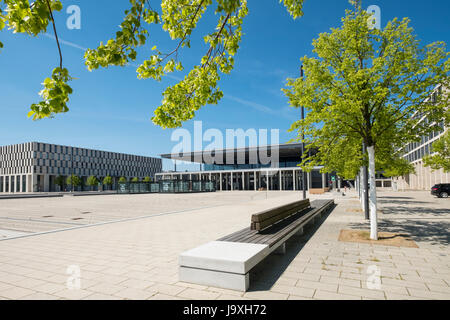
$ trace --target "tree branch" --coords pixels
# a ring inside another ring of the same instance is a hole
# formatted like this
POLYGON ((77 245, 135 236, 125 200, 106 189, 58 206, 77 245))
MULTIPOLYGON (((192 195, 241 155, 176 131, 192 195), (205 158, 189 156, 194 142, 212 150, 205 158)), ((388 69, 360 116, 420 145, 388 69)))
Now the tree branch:
POLYGON ((61 49, 57 32, 55 22, 53 15, 53 14, 49 0, 46 0, 52 22, 54 33, 58 49, 60 60, 60 69, 62 69, 63 64, 63 60, 62 53, 61 49))

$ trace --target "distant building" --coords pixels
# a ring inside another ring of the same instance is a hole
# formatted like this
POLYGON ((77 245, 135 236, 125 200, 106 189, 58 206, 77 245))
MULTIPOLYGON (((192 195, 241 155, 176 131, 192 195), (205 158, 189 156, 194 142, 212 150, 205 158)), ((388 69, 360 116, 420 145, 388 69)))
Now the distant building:
MULTIPOLYGON (((423 161, 424 157, 433 153, 432 148, 432 144, 442 137, 447 132, 449 128, 445 127, 443 120, 439 125, 439 129, 425 136, 421 136, 421 141, 411 143, 404 147, 403 152, 403 158, 404 158, 414 165, 416 173, 402 177, 394 178, 393 180, 399 190, 431 190, 431 187, 440 183, 450 183, 450 173, 445 173, 443 169, 434 171, 429 167, 425 167, 423 161)), ((440 85, 438 85, 431 96, 424 102, 431 103, 435 102, 438 94, 443 94, 444 88, 440 85)), ((414 116, 427 124, 431 124, 426 116, 417 112, 414 116)))
POLYGON ((84 190, 87 178, 93 175, 101 180, 107 176, 113 177, 113 190, 117 187, 119 177, 133 178, 134 177, 143 178, 147 176, 154 178, 156 173, 162 171, 162 160, 157 158, 111 152, 74 147, 35 142, 19 144, 0 147, 0 193, 52 192, 57 191, 65 191, 55 184, 55 179, 59 176, 67 177, 73 174, 79 176, 83 182, 79 190, 84 190))
POLYGON ((321 173, 322 166, 318 166, 306 174, 306 181, 302 179, 302 170, 298 165, 301 161, 301 143, 274 145, 266 147, 251 147, 236 149, 228 149, 209 151, 188 152, 187 154, 162 154, 161 158, 201 164, 205 171, 189 172, 172 172, 160 173, 156 175, 157 180, 166 180, 213 181, 217 191, 257 190, 261 189, 274 190, 302 190, 304 185, 312 193, 322 193, 328 191, 331 186, 332 175, 327 173, 321 173), (276 148, 278 158, 275 164, 266 162, 260 157, 262 149, 267 149, 270 158, 276 148), (214 164, 208 161, 212 152, 215 159, 214 164))

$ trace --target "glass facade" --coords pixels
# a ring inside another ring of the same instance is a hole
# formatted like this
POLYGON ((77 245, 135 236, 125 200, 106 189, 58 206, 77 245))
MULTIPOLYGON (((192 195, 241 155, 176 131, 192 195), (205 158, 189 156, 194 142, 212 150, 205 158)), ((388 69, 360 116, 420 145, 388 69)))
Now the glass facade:
POLYGON ((210 181, 193 181, 171 180, 164 180, 154 183, 119 183, 118 194, 131 194, 154 193, 185 193, 208 192, 216 192, 215 184, 210 181))
MULTIPOLYGON (((266 165, 260 164, 245 164, 229 165, 205 164, 204 167, 205 171, 223 171, 242 170, 261 169, 268 168, 272 168, 271 164, 266 165)), ((278 167, 281 168, 288 168, 297 167, 300 162, 300 160, 298 161, 280 161, 278 167)))

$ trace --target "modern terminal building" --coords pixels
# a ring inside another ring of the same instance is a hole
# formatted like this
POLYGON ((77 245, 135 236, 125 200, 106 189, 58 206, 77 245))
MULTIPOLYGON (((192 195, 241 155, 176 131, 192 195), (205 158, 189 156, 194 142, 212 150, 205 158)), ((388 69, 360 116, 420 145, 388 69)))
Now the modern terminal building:
POLYGON ((157 158, 126 154, 44 143, 34 142, 25 143, 0 147, 0 193, 20 193, 65 191, 55 184, 56 177, 61 176, 65 178, 73 174, 78 176, 83 180, 79 190, 85 190, 86 181, 89 176, 96 176, 100 181, 105 177, 110 175, 113 179, 112 189, 116 189, 119 177, 124 177, 128 179, 136 177, 141 179, 148 176, 154 178, 155 174, 162 171, 162 160, 157 158))
POLYGON ((164 159, 170 159, 174 161, 180 161, 200 164, 205 170, 194 172, 168 172, 156 174, 156 180, 212 181, 217 191, 255 190, 303 190, 303 184, 312 193, 322 193, 329 190, 332 175, 319 172, 324 167, 316 167, 307 174, 304 182, 302 178, 302 169, 297 166, 301 161, 301 143, 263 147, 251 147, 184 153, 166 154, 160 155, 164 159))
MULTIPOLYGON (((438 123, 438 130, 432 132, 428 135, 422 136, 420 141, 411 143, 407 145, 403 148, 403 157, 411 163, 415 167, 415 172, 402 177, 394 178, 393 180, 399 190, 430 190, 435 184, 446 183, 450 183, 450 173, 446 172, 442 169, 438 170, 433 170, 429 167, 424 166, 423 158, 428 155, 433 155, 432 144, 442 137, 450 129, 445 126, 444 120, 443 122, 438 123)), ((448 91, 441 84, 435 88, 433 93, 429 98, 425 100, 425 103, 434 103, 437 99, 437 95, 448 94, 448 91)), ((413 116, 426 124, 433 125, 425 115, 417 113, 413 116)))

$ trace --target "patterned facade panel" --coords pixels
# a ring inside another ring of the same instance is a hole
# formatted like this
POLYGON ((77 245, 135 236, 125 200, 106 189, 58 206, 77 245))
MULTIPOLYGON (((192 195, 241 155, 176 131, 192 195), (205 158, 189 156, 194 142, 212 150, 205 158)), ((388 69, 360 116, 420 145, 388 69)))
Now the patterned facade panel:
POLYGON ((154 177, 155 174, 162 171, 162 160, 157 158, 140 156, 81 148, 56 145, 34 142, 29 143, 0 147, 0 175, 27 174, 68 175, 73 174, 81 176, 104 176, 109 175, 117 177, 137 177, 142 178, 147 176, 154 177))

